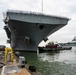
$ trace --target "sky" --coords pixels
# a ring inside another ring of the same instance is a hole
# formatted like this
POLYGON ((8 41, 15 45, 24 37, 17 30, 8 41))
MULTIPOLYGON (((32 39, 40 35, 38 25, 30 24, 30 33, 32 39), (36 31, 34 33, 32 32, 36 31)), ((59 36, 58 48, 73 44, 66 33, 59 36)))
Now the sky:
MULTIPOLYGON (((55 41, 56 43, 56 41, 60 43, 63 42, 68 42, 72 40, 76 35, 76 0, 43 0, 43 13, 51 15, 54 15, 66 17, 70 18, 70 20, 67 25, 55 32, 47 38, 50 40, 45 43, 43 42, 42 41, 41 45, 45 45, 46 43, 50 41, 55 41)), ((3 22, 3 12, 7 11, 8 9, 15 10, 29 11, 36 12, 41 12, 42 14, 42 0, 0 0, 0 36, 1 34, 0 38, 0 42, 1 46, 3 44, 8 46, 10 45, 6 43, 7 38, 8 39, 5 32, 3 28, 5 24, 3 22)))

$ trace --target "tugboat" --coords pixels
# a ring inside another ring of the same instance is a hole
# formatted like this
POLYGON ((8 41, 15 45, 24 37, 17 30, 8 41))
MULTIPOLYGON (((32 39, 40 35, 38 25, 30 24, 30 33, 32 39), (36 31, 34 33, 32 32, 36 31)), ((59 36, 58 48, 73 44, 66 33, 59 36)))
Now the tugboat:
POLYGON ((45 51, 48 51, 59 50, 62 48, 58 43, 55 44, 54 42, 50 42, 44 47, 39 47, 37 48, 41 49, 45 51))
POLYGON ((45 51, 52 51, 65 50, 71 50, 73 48, 71 47, 65 47, 64 45, 64 47, 57 43, 51 42, 50 42, 44 47, 38 47, 40 52, 40 50, 45 51))
POLYGON ((46 48, 54 49, 58 48, 62 48, 61 47, 60 45, 56 43, 55 45, 54 42, 49 42, 46 46, 46 48))

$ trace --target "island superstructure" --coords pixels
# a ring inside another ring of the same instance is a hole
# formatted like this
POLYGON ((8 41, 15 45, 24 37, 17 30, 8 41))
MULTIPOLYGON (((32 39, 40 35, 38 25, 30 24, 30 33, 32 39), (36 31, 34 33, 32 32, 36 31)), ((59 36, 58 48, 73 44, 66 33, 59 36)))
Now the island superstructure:
POLYGON ((67 24, 69 20, 68 18, 55 16, 43 14, 41 13, 29 12, 14 10, 8 10, 5 15, 4 21, 5 25, 4 28, 6 32, 8 39, 9 44, 10 42, 10 46, 14 49, 12 50, 17 50, 32 51, 36 51, 39 44, 42 40, 46 40, 47 37, 59 29, 67 24))

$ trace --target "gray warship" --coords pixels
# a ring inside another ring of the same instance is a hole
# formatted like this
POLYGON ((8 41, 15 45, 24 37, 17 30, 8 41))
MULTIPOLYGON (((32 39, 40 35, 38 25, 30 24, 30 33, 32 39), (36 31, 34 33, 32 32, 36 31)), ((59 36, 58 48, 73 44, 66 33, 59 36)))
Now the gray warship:
POLYGON ((58 43, 62 46, 76 46, 76 36, 75 36, 72 41, 65 43, 58 43))
POLYGON ((25 11, 13 10, 9 10, 7 11, 6 12, 4 17, 4 21, 5 25, 4 28, 6 32, 8 38, 7 42, 11 44, 9 45, 14 49, 12 50, 17 50, 32 51, 36 51, 40 42, 43 40, 46 41, 48 36, 50 35, 59 29, 67 24, 69 20, 68 18, 64 17, 55 16, 51 15, 47 15, 42 13, 30 12, 25 11))

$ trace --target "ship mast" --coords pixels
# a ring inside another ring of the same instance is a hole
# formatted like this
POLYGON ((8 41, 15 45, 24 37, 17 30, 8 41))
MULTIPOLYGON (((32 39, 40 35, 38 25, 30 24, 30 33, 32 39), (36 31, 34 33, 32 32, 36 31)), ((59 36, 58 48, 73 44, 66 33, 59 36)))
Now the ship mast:
POLYGON ((42 14, 43 12, 43 0, 42 1, 42 14))

